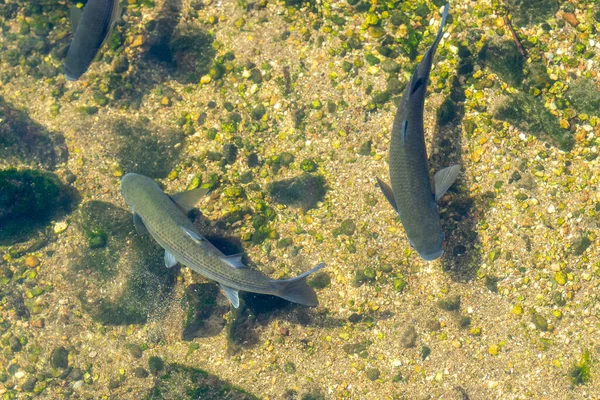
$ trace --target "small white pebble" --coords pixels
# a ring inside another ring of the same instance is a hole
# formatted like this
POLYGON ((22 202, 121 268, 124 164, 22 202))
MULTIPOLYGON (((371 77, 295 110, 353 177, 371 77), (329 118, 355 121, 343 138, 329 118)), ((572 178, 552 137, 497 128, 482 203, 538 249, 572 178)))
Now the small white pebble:
POLYGON ((20 379, 24 377, 25 375, 25 371, 21 370, 20 370, 16 372, 14 376, 16 377, 14 378, 20 379))
POLYGON ((74 382, 73 387, 74 390, 78 391, 82 389, 84 384, 83 380, 79 380, 79 381, 74 382))
POLYGON ((97 356, 97 352, 96 351, 92 351, 89 353, 89 357, 91 358, 95 358, 97 356))
POLYGON ((554 205, 550 205, 547 210, 549 214, 550 213, 554 213, 556 210, 555 211, 555 207, 554 205))
POLYGON ((54 233, 57 234, 64 232, 67 228, 68 226, 67 222, 61 221, 63 222, 59 222, 54 225, 54 233))

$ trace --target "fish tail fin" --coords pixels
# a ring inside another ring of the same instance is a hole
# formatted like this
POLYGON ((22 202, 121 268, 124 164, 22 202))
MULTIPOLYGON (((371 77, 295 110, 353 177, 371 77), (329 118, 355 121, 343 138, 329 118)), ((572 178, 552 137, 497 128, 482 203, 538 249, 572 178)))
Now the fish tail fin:
POLYGON ((432 51, 432 53, 436 53, 435 52, 441 39, 443 35, 443 31, 445 26, 447 17, 449 13, 449 3, 446 3, 446 4, 443 11, 442 18, 436 37, 430 51, 432 51))
POLYGON ((289 301, 303 305, 310 306, 314 306, 318 305, 318 300, 315 292, 306 282, 306 278, 311 274, 319 270, 325 266, 325 263, 319 263, 316 267, 296 277, 285 280, 273 280, 278 287, 278 291, 277 296, 289 301))

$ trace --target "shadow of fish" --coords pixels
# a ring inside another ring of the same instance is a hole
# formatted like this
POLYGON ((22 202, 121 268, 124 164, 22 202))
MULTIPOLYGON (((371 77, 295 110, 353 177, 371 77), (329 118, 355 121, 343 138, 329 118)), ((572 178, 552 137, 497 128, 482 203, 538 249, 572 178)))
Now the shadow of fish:
POLYGON ((70 45, 64 65, 65 75, 67 79, 73 81, 77 79, 86 72, 98 52, 102 47, 112 32, 117 21, 121 14, 121 9, 119 4, 119 0, 89 0, 83 9, 76 7, 71 8, 71 23, 74 35, 70 45))
POLYGON ((319 303, 316 294, 306 283, 307 276, 324 267, 324 263, 319 264, 311 270, 291 279, 283 280, 274 280, 259 272, 250 269, 242 263, 241 254, 225 255, 204 238, 200 234, 186 215, 208 190, 200 188, 169 196, 151 179, 142 175, 130 173, 124 176, 121 181, 121 191, 127 203, 134 213, 134 224, 138 233, 142 234, 148 232, 165 251, 164 259, 166 267, 171 268, 179 262, 207 278, 218 282, 235 309, 239 307, 238 290, 278 296, 289 301, 313 307, 319 303))
POLYGON ((445 4, 440 26, 433 44, 424 55, 403 94, 393 124, 389 156, 389 166, 391 187, 377 178, 379 186, 392 207, 397 211, 411 245, 424 260, 430 261, 438 258, 443 254, 442 245, 444 238, 436 202, 455 181, 460 171, 460 165, 455 165, 441 170, 435 174, 432 182, 429 175, 423 124, 423 111, 427 85, 434 55, 442 36, 449 9, 449 4, 445 4))

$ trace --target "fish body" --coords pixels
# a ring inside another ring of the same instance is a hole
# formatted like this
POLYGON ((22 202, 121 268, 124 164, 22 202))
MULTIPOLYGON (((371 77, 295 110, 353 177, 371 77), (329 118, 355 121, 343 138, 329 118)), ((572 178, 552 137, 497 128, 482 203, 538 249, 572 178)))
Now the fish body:
POLYGON ((460 167, 456 165, 437 172, 432 183, 430 179, 424 135, 423 112, 427 85, 434 55, 443 34, 443 30, 450 6, 446 3, 439 30, 433 44, 424 55, 405 90, 397 109, 392 129, 389 157, 389 167, 391 188, 378 178, 379 185, 387 199, 398 213, 411 246, 417 251, 422 258, 429 261, 437 259, 443 253, 442 246, 444 238, 436 201, 452 184, 460 171, 460 167))
POLYGON ((67 79, 72 81, 77 79, 86 72, 94 58, 112 32, 121 12, 119 4, 119 0, 89 0, 86 4, 83 10, 75 7, 71 9, 71 22, 74 34, 73 38, 70 45, 64 65, 65 75, 67 79))
POLYGON ((314 290, 307 285, 306 276, 324 267, 323 262, 304 274, 288 280, 274 280, 259 272, 250 269, 241 262, 241 254, 226 256, 201 236, 186 214, 207 191, 202 188, 169 196, 151 179, 142 175, 129 173, 121 179, 121 192, 134 214, 134 223, 138 232, 148 231, 158 244, 165 249, 165 265, 170 268, 178 262, 207 278, 218 282, 236 309, 239 305, 238 290, 278 296, 290 301, 309 306, 317 305, 318 301, 314 290))

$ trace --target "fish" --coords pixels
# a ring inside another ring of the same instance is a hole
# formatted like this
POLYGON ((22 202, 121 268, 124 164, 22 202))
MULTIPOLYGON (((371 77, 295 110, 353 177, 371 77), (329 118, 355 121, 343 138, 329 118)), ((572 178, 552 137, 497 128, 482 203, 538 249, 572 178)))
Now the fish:
POLYGON ((404 91, 396 112, 393 123, 389 153, 389 170, 391 187, 377 176, 377 182, 385 197, 398 214, 410 244, 424 261, 432 261, 442 256, 444 236, 436 203, 456 180, 460 172, 460 165, 453 165, 437 172, 432 179, 430 177, 424 136, 423 113, 427 85, 435 52, 443 35, 443 31, 449 11, 449 2, 444 8, 439 29, 432 45, 423 56, 404 91))
POLYGON ((260 272, 248 268, 242 261, 242 254, 225 255, 202 236, 186 215, 208 191, 202 187, 168 196, 153 179, 140 174, 128 173, 121 180, 120 188, 125 201, 132 210, 135 229, 140 234, 148 233, 165 250, 164 257, 165 267, 170 268, 180 263, 205 277, 218 283, 234 308, 239 308, 239 290, 277 296, 289 301, 308 306, 318 306, 317 294, 305 281, 308 276, 324 267, 325 263, 321 262, 312 269, 294 278, 283 280, 273 280, 260 272))
POLYGON ((65 76, 67 80, 74 81, 80 78, 88 69, 93 60, 111 34, 117 21, 121 14, 121 8, 118 0, 89 0, 83 9, 79 8, 75 6, 71 8, 71 23, 74 35, 69 47, 64 65, 65 76))

